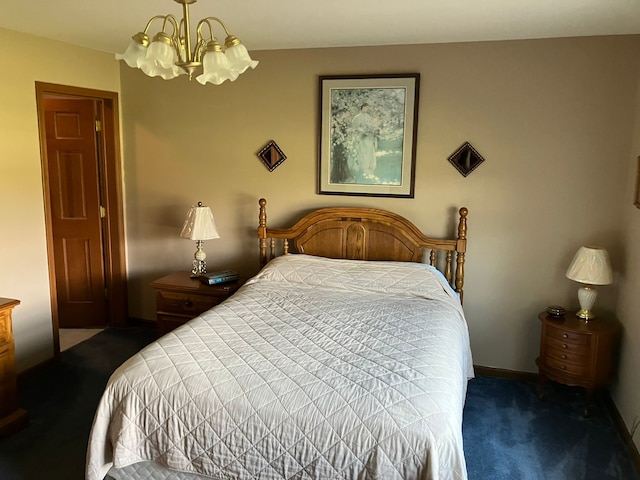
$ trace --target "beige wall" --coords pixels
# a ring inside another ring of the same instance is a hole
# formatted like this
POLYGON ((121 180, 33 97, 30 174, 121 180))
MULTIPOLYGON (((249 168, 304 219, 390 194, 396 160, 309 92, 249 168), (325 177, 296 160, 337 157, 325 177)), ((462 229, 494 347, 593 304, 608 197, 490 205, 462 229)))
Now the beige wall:
MULTIPOLYGON (((127 67, 122 70, 123 125, 132 315, 151 319, 154 315, 153 293, 147 284, 157 275, 188 266, 195 246, 177 237, 187 208, 199 199, 213 208, 223 238, 205 243, 211 268, 233 267, 249 271, 257 269, 255 233, 258 197, 268 198, 271 223, 281 225, 306 209, 329 204, 369 205, 398 211, 435 236, 447 232, 450 209, 463 205, 470 208, 465 305, 473 338, 476 364, 533 371, 539 328, 536 314, 551 302, 575 307, 577 286, 563 276, 574 251, 585 242, 600 242, 611 249, 614 263, 619 266, 622 223, 619 206, 623 203, 634 110, 630 98, 634 95, 639 71, 632 59, 640 50, 640 37, 580 39, 346 49, 256 52, 260 65, 231 84, 204 87, 183 78, 169 82, 148 77, 127 67), (315 195, 318 74, 394 72, 421 72, 415 200, 315 195), (467 139, 486 157, 486 162, 465 179, 445 159, 467 139), (270 138, 278 143, 289 158, 271 174, 254 155, 270 138)), ((601 288, 600 309, 614 309, 617 289, 601 288)))
MULTIPOLYGON (((578 246, 598 242, 609 249, 616 272, 616 284, 601 288, 597 308, 602 314, 615 312, 619 296, 632 297, 620 312, 629 331, 640 328, 632 313, 639 281, 629 246, 634 232, 626 226, 639 212, 629 212, 627 187, 639 70, 640 36, 383 47, 253 52, 260 65, 231 84, 204 87, 185 78, 168 82, 147 77, 123 66, 122 77, 131 316, 154 319, 154 297, 148 283, 161 274, 189 266, 195 246, 177 237, 188 206, 200 200, 214 209, 222 239, 205 242, 210 269, 233 268, 252 273, 257 268, 255 231, 258 198, 267 197, 270 223, 281 227, 311 208, 337 204, 381 207, 402 213, 431 235, 450 234, 450 215, 459 205, 470 208, 465 303, 476 365, 535 372, 540 330, 537 313, 552 303, 577 308, 577 285, 563 275, 578 246), (315 195, 319 74, 419 72, 421 76, 415 200, 315 195), (463 141, 470 141, 487 160, 465 179, 445 160, 463 141), (269 139, 274 139, 289 157, 271 174, 254 155, 269 139)), ((621 384, 615 392, 627 419, 640 411, 633 375, 637 373, 637 354, 630 353, 629 343, 639 341, 626 338, 621 384)))
MULTIPOLYGON (((638 293, 640 286, 640 228, 640 210, 633 205, 632 199, 634 195, 636 175, 640 174, 637 169, 637 158, 640 153, 640 81, 635 99, 636 111, 636 120, 633 132, 633 143, 628 162, 628 178, 624 201, 621 209, 623 217, 623 229, 621 233, 622 251, 622 266, 620 270, 618 287, 620 291, 620 298, 617 310, 618 316, 623 323, 624 331, 620 362, 619 380, 613 393, 615 401, 627 425, 631 428, 634 422, 640 422, 640 390, 638 386, 640 379, 640 299, 638 293)), ((636 445, 640 445, 640 437, 636 432, 635 441, 636 445)))
POLYGON ((5 67, 0 95, 0 297, 18 298, 22 302, 14 311, 14 330, 17 364, 20 372, 53 356, 52 324, 47 265, 41 166, 35 94, 35 81, 70 85, 119 92, 119 67, 111 55, 0 29, 0 61, 5 67))

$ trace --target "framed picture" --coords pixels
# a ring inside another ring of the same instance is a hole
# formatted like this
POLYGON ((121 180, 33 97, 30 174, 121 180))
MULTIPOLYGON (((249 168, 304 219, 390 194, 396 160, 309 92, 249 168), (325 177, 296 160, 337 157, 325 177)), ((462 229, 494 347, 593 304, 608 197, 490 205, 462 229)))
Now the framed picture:
POLYGON ((636 166, 636 185, 634 190, 633 191, 633 204, 638 208, 640 208, 640 157, 638 157, 636 161, 639 163, 636 166))
POLYGON ((420 75, 415 74, 358 75, 352 76, 320 76, 318 187, 318 194, 400 197, 414 198, 417 119, 420 75))
POLYGON ((636 178, 635 182, 634 199, 634 204, 636 207, 640 209, 640 155, 637 159, 636 178))

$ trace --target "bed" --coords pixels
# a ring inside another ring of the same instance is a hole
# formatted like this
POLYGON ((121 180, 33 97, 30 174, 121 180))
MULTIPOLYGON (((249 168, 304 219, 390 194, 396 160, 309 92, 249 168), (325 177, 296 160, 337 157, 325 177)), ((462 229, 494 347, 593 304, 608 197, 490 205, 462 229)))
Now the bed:
POLYGON ((349 207, 322 208, 306 215, 288 229, 267 226, 266 200, 260 200, 258 235, 261 270, 230 298, 146 347, 113 372, 96 412, 87 450, 87 480, 118 479, 384 479, 463 480, 467 478, 462 442, 462 414, 468 380, 474 375, 467 326, 462 307, 468 210, 460 208, 455 238, 441 240, 425 236, 410 221, 394 213, 377 209, 349 207))

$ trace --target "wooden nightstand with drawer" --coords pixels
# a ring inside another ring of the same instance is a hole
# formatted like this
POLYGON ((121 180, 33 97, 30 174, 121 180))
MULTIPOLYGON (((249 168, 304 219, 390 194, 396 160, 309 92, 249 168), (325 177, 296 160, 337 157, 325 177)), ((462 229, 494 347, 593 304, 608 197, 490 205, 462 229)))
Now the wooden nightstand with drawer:
POLYGON ((11 434, 26 426, 27 422, 27 416, 26 411, 19 407, 18 402, 17 378, 15 362, 14 343, 12 323, 12 311, 14 307, 20 304, 19 300, 7 298, 0 298, 0 436, 11 434))
POLYGON ((614 370, 616 359, 620 324, 616 321, 601 317, 586 322, 569 312, 563 317, 553 317, 542 311, 538 316, 542 324, 540 347, 540 355, 536 360, 540 376, 540 400, 544 397, 547 378, 565 385, 584 387, 586 392, 584 415, 588 417, 588 409, 591 396, 596 389, 609 384, 614 370))
POLYGON ((190 272, 175 272, 152 282, 151 286, 156 290, 156 300, 158 331, 160 336, 165 334, 225 300, 238 290, 243 284, 243 280, 214 285, 206 285, 197 279, 190 278, 190 272))

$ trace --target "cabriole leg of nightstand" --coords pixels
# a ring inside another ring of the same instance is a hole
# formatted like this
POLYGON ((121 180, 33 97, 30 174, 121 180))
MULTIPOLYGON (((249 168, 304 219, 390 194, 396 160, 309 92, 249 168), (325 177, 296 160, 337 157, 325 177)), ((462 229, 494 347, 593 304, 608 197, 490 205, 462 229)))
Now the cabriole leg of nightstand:
POLYGON ((540 401, 544 400, 545 392, 547 383, 547 379, 545 375, 541 373, 539 373, 539 383, 538 396, 538 400, 540 401))
POLYGON ((590 387, 592 388, 586 387, 585 401, 583 413, 583 417, 587 418, 590 416, 589 409, 590 402, 594 392, 594 387, 590 387))
POLYGON ((540 357, 536 359, 536 364, 539 369, 538 377, 539 375, 538 401, 542 401, 544 398, 547 382, 547 378, 543 372, 543 370, 540 357))

